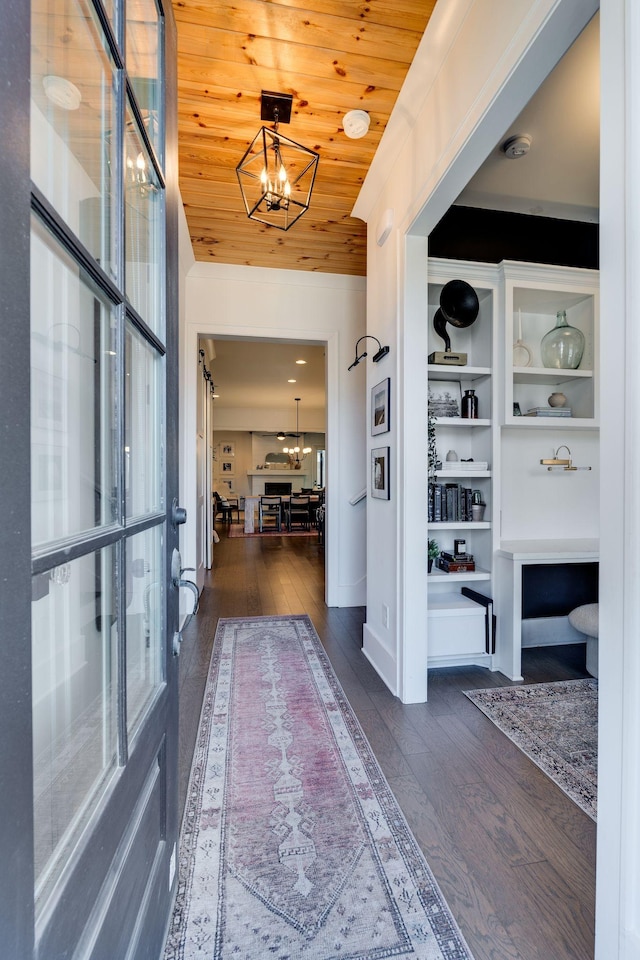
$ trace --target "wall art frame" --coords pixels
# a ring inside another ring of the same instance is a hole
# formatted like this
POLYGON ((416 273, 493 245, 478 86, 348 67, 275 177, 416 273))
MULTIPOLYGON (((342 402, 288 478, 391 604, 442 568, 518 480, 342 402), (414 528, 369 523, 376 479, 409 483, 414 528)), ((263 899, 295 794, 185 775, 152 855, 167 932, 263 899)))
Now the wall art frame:
POLYGON ((371 435, 373 436, 389 432, 390 428, 390 378, 387 377, 371 389, 371 435))
POLYGON ((429 383, 428 396, 428 413, 438 418, 461 418, 461 387, 459 381, 434 381, 429 383))
POLYGON ((389 481, 390 463, 390 446, 372 448, 371 455, 371 497, 386 500, 390 500, 390 485, 389 481))

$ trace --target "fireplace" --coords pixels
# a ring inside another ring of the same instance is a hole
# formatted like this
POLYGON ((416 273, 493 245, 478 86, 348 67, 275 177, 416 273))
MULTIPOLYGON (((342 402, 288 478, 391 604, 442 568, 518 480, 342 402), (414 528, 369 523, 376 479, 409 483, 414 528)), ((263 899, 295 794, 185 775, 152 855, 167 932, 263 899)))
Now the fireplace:
POLYGON ((264 486, 264 495, 275 496, 290 495, 292 490, 292 482, 273 482, 265 481, 264 486))

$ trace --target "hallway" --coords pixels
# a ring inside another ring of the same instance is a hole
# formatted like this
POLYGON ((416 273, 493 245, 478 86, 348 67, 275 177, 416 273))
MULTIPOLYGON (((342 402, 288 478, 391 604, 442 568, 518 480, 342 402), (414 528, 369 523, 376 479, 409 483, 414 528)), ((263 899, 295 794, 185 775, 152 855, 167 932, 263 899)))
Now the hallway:
MULTIPOLYGON (((471 667, 443 668, 432 672, 428 704, 403 705, 392 696, 361 653, 360 640, 365 608, 327 608, 324 603, 324 558, 314 538, 229 539, 225 527, 215 548, 214 568, 208 575, 198 614, 185 631, 180 660, 180 811, 184 808, 190 764, 213 638, 219 617, 308 613, 382 768, 464 934, 476 960, 591 960, 593 955, 596 825, 478 711, 460 691, 507 684, 502 675, 471 667)), ((586 677, 581 645, 523 651, 523 668, 527 683, 586 677)))

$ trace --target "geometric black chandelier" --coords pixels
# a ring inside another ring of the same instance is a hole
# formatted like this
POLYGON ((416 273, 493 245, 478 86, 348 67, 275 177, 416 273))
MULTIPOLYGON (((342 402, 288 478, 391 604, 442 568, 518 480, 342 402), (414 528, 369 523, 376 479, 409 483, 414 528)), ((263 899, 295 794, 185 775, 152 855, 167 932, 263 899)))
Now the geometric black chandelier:
POLYGON ((289 229, 308 209, 318 164, 319 154, 281 135, 278 131, 278 123, 290 123, 293 95, 261 91, 261 120, 273 122, 273 128, 263 126, 257 134, 236 169, 242 195, 248 217, 285 231, 289 229))

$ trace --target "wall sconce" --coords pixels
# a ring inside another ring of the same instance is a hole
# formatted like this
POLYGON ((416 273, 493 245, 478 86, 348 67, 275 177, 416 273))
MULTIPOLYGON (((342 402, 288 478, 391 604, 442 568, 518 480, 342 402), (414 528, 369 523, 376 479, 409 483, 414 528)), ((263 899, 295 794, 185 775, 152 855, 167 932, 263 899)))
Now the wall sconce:
POLYGON ((388 354, 390 350, 389 346, 382 346, 380 341, 375 337, 371 335, 365 335, 358 340, 355 346, 355 358, 352 364, 348 368, 349 371, 359 364, 369 354, 365 351, 358 355, 358 349, 359 345, 363 340, 370 339, 374 339, 378 345, 378 350, 371 359, 376 363, 388 354))
POLYGON ((281 135, 278 131, 278 123, 290 123, 293 95, 261 91, 261 119, 273 122, 273 129, 262 126, 236 168, 237 175, 246 211, 249 218, 286 231, 305 213, 309 206, 319 159, 319 154, 281 135))
POLYGON ((552 471, 555 469, 562 469, 563 471, 574 472, 579 470, 588 471, 592 470, 591 466, 581 467, 577 467, 572 464, 571 452, 567 445, 561 445, 555 450, 553 458, 545 459, 540 459, 540 464, 547 466, 548 471, 552 471), (568 458, 560 458, 559 453, 563 448, 567 451, 568 458))

